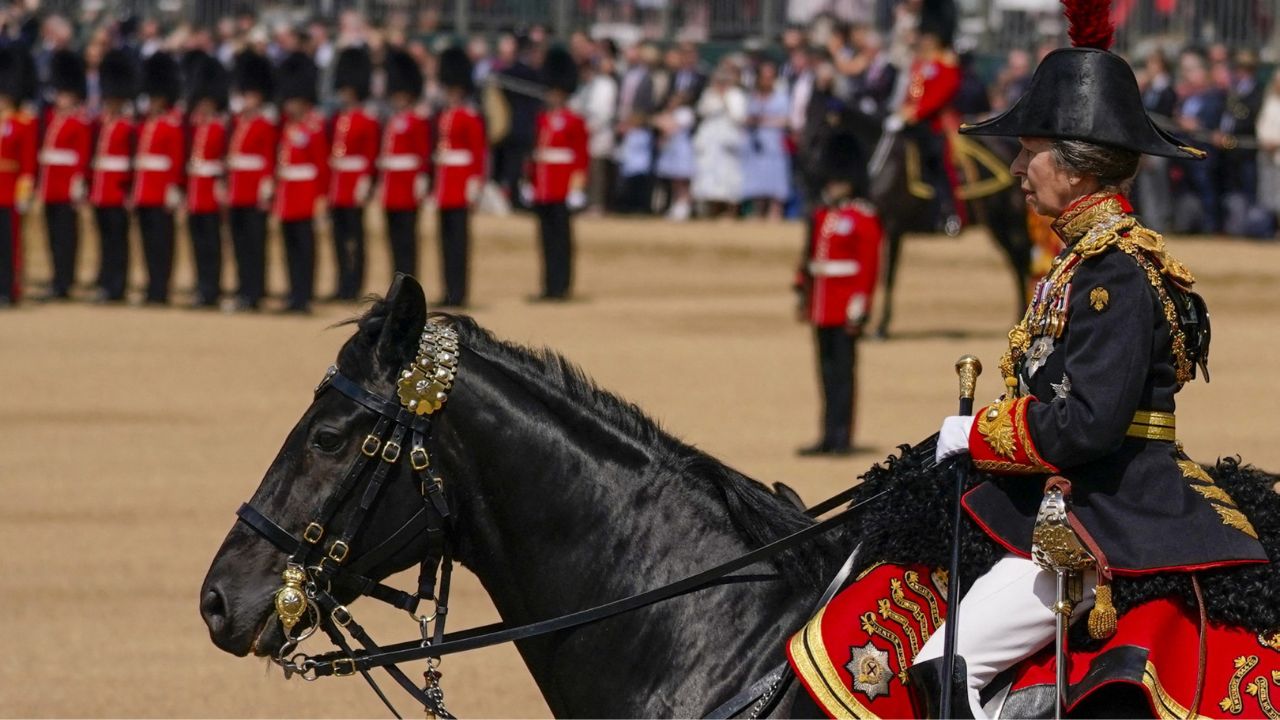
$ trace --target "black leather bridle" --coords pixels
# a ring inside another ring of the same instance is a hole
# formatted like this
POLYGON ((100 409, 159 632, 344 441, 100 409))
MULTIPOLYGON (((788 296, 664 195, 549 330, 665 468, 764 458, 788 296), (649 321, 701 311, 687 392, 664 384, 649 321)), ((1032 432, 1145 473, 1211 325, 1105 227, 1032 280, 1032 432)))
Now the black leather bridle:
MULTIPOLYGON (((452 552, 449 534, 451 515, 440 478, 432 472, 427 446, 432 432, 431 417, 406 410, 399 402, 378 397, 331 366, 315 390, 316 398, 331 389, 379 416, 334 492, 328 496, 299 535, 292 534, 247 502, 237 510, 237 518, 289 556, 286 567, 305 576, 304 594, 311 622, 295 636, 286 628, 286 641, 272 659, 285 669, 286 676, 296 673, 306 679, 316 679, 316 661, 304 654, 290 655, 299 643, 319 627, 340 649, 343 657, 335 658, 331 674, 339 676, 360 673, 398 719, 399 715, 366 669, 356 667, 353 649, 344 636, 343 629, 368 652, 378 653, 380 648, 333 593, 335 585, 377 599, 410 614, 419 624, 422 646, 443 642, 451 582, 452 552), (384 488, 391 468, 404 459, 419 482, 423 505, 387 539, 353 559, 349 550, 384 488), (417 591, 412 594, 383 584, 367 575, 425 533, 439 539, 439 553, 429 552, 420 565, 417 591), (367 476, 361 495, 340 525, 338 515, 361 488, 361 480, 367 476), (421 602, 430 600, 435 606, 429 614, 418 615, 421 602)), ((432 657, 426 675, 426 687, 420 688, 393 664, 383 667, 394 680, 425 706, 427 714, 442 718, 454 717, 445 709, 439 684, 438 657, 432 657)))
MULTIPOLYGON (((453 520, 440 478, 432 472, 428 447, 432 433, 431 414, 419 415, 395 400, 382 398, 330 367, 315 390, 316 397, 331 389, 379 416, 334 492, 324 502, 298 536, 288 531, 247 502, 238 508, 237 518, 289 556, 285 569, 301 572, 311 625, 295 636, 286 628, 286 641, 272 659, 284 668, 286 677, 296 674, 307 680, 360 673, 396 718, 401 717, 368 672, 379 666, 424 706, 428 717, 454 718, 445 708, 437 668, 444 655, 521 640, 596 622, 722 583, 771 581, 775 576, 733 574, 820 536, 849 521, 856 511, 888 491, 877 493, 821 521, 736 558, 664 586, 562 616, 511 628, 502 622, 445 635, 451 581, 453 520), (352 559, 349 550, 382 490, 391 468, 405 457, 420 484, 423 506, 387 539, 352 559), (332 593, 335 585, 389 604, 410 614, 418 623, 422 639, 383 647, 377 644, 332 593), (439 552, 429 552, 420 565, 417 591, 412 594, 383 584, 367 575, 425 533, 439 539, 439 552), (319 627, 340 650, 313 656, 291 652, 319 627), (419 688, 396 664, 426 659, 425 687, 419 688), (339 530, 335 524, 336 516, 357 491, 365 475, 369 476, 362 495, 339 530), (418 609, 423 600, 434 602, 433 612, 420 616, 418 609), (343 629, 363 647, 355 651, 343 634, 343 629), (407 437, 410 450, 402 450, 407 437)), ((787 667, 784 663, 711 712, 708 717, 733 717, 753 703, 775 700, 787 667)), ((847 582, 859 550, 855 548, 816 605, 823 606, 847 582)), ((815 518, 850 501, 856 488, 850 488, 806 510, 807 514, 815 518)), ((442 327, 433 319, 424 333, 442 327)))

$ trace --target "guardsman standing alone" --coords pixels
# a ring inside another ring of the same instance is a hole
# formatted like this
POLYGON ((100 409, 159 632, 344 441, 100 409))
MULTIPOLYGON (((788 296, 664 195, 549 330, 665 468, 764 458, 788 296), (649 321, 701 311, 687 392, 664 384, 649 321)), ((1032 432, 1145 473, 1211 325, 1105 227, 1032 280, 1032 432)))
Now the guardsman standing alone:
POLYGON ((21 215, 29 208, 36 171, 37 135, 35 118, 22 108, 24 101, 32 99, 32 80, 34 69, 30 56, 21 46, 11 45, 0 50, 0 309, 15 305, 21 297, 19 283, 22 231, 21 215))
POLYGON ((819 443, 799 450, 800 456, 851 454, 855 422, 857 345, 870 312, 877 279, 882 235, 881 224, 872 206, 860 197, 866 191, 865 166, 856 136, 841 133, 830 136, 821 154, 823 179, 822 204, 814 210, 807 251, 798 274, 802 318, 814 326, 823 401, 823 430, 819 443))
POLYGON ((484 124, 479 115, 468 103, 472 88, 472 63, 462 48, 452 47, 441 53, 439 60, 439 82, 445 89, 447 106, 438 117, 434 188, 439 215, 439 232, 441 247, 444 294, 437 306, 462 307, 467 303, 469 254, 469 210, 478 198, 484 181, 487 148, 484 124))
POLYGON ((194 254, 196 274, 196 293, 194 308, 217 308, 221 293, 223 245, 221 211, 226 201, 225 169, 223 159, 228 147, 228 135, 224 113, 228 103, 228 73, 217 59, 201 51, 195 51, 187 58, 187 67, 191 68, 187 83, 187 107, 190 113, 192 145, 187 171, 187 223, 194 254))
POLYGON ((315 237, 314 220, 317 204, 324 196, 328 183, 329 150, 321 117, 313 110, 317 100, 318 71, 313 60, 303 53, 295 52, 285 58, 278 68, 276 81, 277 99, 283 115, 283 123, 277 161, 277 189, 273 211, 281 224, 289 276, 289 291, 286 312, 308 313, 313 296, 315 267, 315 237))
POLYGON ((430 153, 430 130, 426 120, 415 107, 423 92, 424 80, 416 61, 406 52, 396 49, 388 49, 385 60, 386 94, 393 113, 386 123, 378 165, 381 172, 381 197, 386 216, 386 224, 394 271, 418 276, 417 237, 418 207, 427 196, 430 153))
POLYGON ((553 48, 547 52, 543 68, 544 80, 547 84, 546 109, 536 117, 536 143, 532 160, 533 203, 538 218, 544 265, 543 292, 534 300, 559 301, 568 299, 571 291, 573 254, 570 215, 571 206, 580 207, 585 203, 586 176, 589 159, 587 151, 588 134, 583 119, 565 107, 566 101, 577 87, 578 67, 568 52, 560 48, 553 48))
POLYGON ((62 49, 51 57, 51 79, 55 94, 54 106, 47 122, 39 159, 42 170, 40 181, 40 196, 45 208, 46 231, 52 257, 53 275, 46 301, 68 299, 75 279, 79 229, 77 207, 86 197, 86 181, 92 144, 91 129, 83 113, 82 105, 86 92, 86 79, 83 59, 78 54, 62 49))
POLYGON ((247 49, 236 56, 233 71, 233 85, 240 104, 227 153, 229 222, 238 275, 237 297, 230 309, 238 311, 257 310, 265 292, 267 213, 273 197, 276 153, 279 134, 273 112, 267 104, 273 93, 272 70, 267 58, 247 49))
POLYGON ((139 92, 140 67, 130 52, 115 48, 104 55, 99 68, 102 110, 92 165, 89 201, 94 210, 100 244, 100 265, 96 303, 121 302, 125 299, 129 261, 129 212, 127 206, 129 198, 136 130, 131 107, 139 92))
POLYGON ((364 206, 369 198, 380 138, 378 122, 363 106, 369 97, 372 66, 369 50, 362 46, 343 49, 336 60, 334 92, 342 107, 333 119, 332 134, 331 179, 328 192, 328 199, 337 271, 335 300, 354 300, 359 296, 364 283, 365 249, 364 206))
POLYGON ((147 304, 168 304, 173 266, 175 229, 173 212, 183 204, 183 176, 186 153, 182 116, 173 108, 181 93, 181 81, 178 63, 166 52, 157 52, 145 59, 143 67, 143 93, 148 99, 147 116, 140 129, 136 158, 133 202, 137 215, 148 278, 145 299, 147 304))

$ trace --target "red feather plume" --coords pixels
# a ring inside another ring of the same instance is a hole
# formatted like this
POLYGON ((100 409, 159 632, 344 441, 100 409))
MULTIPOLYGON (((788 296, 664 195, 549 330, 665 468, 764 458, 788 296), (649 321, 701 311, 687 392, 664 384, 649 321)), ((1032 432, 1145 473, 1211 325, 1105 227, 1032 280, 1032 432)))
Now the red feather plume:
POLYGON ((1113 43, 1115 27, 1111 17, 1111 0, 1061 0, 1068 23, 1068 35, 1074 47, 1092 48, 1108 50, 1113 43))

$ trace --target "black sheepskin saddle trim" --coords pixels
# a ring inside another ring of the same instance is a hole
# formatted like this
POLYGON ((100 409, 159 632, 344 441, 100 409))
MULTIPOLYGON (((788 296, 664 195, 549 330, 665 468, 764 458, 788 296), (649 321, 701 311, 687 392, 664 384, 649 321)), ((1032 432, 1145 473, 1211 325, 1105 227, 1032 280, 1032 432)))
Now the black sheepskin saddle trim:
MULTIPOLYGON (((869 503, 849 528, 848 543, 861 542, 866 566, 878 561, 899 564, 920 563, 943 568, 949 564, 952 504, 949 462, 933 467, 934 438, 915 446, 902 445, 899 452, 866 473, 853 504, 882 492, 887 493, 869 503)), ((1198 573, 1209 620, 1261 632, 1280 630, 1280 561, 1203 571, 1198 573)), ((1226 458, 1205 469, 1228 492, 1255 527, 1270 558, 1280 558, 1280 496, 1273 487, 1280 478, 1240 462, 1239 458, 1226 458)), ((1138 577, 1115 577, 1112 598, 1120 614, 1156 597, 1178 596, 1194 609, 1196 602, 1190 574, 1171 573, 1138 577)), ((961 532, 961 591, 966 593, 976 578, 988 571, 1005 552, 965 515, 961 532)), ((971 472, 970 487, 989 479, 984 473, 971 472)))

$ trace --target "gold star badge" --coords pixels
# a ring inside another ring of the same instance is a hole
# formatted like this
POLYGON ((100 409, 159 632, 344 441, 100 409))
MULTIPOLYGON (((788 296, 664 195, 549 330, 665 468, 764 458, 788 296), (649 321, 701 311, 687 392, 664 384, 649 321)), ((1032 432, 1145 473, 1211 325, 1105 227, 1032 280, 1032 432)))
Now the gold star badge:
POLYGON ((1098 286, 1093 289, 1090 293, 1089 300, 1090 306, 1097 312, 1101 312, 1108 308, 1109 302, 1109 293, 1104 287, 1098 286))

